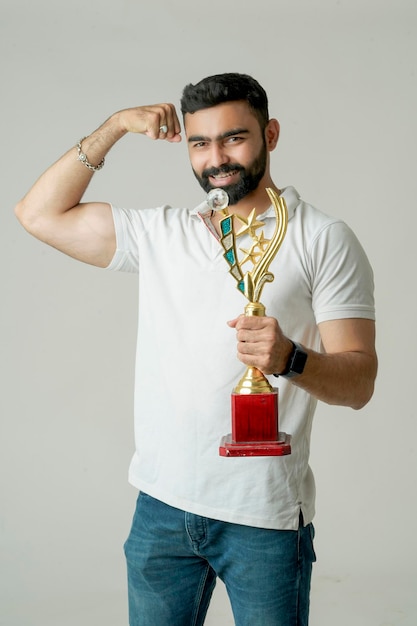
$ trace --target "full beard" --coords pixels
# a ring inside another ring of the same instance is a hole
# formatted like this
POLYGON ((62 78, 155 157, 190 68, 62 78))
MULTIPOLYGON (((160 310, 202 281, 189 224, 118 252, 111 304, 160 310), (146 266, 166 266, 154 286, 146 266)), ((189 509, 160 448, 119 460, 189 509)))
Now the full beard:
POLYGON ((246 196, 257 188, 265 173, 267 161, 267 151, 265 145, 260 153, 248 168, 238 164, 225 164, 217 168, 210 168, 203 171, 200 177, 193 168, 194 174, 200 185, 207 194, 211 189, 219 188, 211 183, 208 177, 237 171, 241 174, 238 182, 230 185, 226 185, 222 187, 227 193, 229 197, 229 205, 235 205, 246 196))

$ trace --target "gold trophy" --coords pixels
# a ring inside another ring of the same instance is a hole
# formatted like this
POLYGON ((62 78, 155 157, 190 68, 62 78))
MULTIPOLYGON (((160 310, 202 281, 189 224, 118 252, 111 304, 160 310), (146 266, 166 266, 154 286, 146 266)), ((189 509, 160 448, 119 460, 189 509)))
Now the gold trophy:
MULTIPOLYGON (((256 218, 256 208, 252 210, 247 219, 228 211, 229 199, 225 189, 218 188, 210 191, 207 196, 207 202, 212 210, 221 212, 222 216, 219 224, 221 235, 220 241, 224 249, 224 257, 229 266, 229 272, 236 281, 238 290, 249 300, 244 311, 247 316, 265 316, 265 307, 260 301, 262 290, 266 282, 272 282, 275 278, 269 271, 269 267, 280 247, 285 236, 288 222, 288 214, 285 200, 270 188, 265 188, 274 207, 276 220, 274 232, 271 239, 265 239, 264 231, 258 232, 265 224, 256 218), (248 249, 239 248, 242 255, 238 256, 236 239, 247 233, 252 241, 248 249), (242 266, 249 261, 252 265, 252 269, 243 273, 242 266), (235 221, 241 222, 242 226, 236 233, 235 228, 235 221)), ((249 366, 233 391, 231 396, 232 414, 232 433, 222 437, 218 454, 222 456, 283 456, 291 453, 290 436, 279 431, 278 410, 278 389, 271 386, 261 371, 254 367, 249 366)))

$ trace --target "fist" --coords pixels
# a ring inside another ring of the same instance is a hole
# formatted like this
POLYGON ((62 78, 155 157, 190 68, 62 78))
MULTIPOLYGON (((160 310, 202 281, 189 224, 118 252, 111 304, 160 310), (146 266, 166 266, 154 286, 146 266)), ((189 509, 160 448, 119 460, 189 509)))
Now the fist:
POLYGON ((131 108, 123 110, 118 113, 119 123, 124 131, 143 134, 155 140, 160 139, 166 140, 170 142, 177 142, 181 141, 181 126, 174 105, 169 103, 161 103, 163 104, 149 105, 131 108))
POLYGON ((246 365, 255 367, 265 374, 270 374, 280 372, 284 370, 290 353, 292 349, 292 344, 290 340, 285 337, 276 319, 271 317, 263 316, 248 316, 242 315, 237 318, 228 322, 228 325, 236 330, 237 346, 237 355, 240 361, 246 365))

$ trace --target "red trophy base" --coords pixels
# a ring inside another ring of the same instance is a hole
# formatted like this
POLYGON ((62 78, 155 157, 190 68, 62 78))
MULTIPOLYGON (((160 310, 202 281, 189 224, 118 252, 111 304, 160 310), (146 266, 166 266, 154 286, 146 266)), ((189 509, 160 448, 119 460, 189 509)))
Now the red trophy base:
POLYGON ((220 456, 283 456, 291 453, 290 436, 285 433, 279 432, 278 421, 278 391, 275 387, 272 392, 264 393, 244 394, 232 393, 232 433, 222 438, 219 450, 220 456))

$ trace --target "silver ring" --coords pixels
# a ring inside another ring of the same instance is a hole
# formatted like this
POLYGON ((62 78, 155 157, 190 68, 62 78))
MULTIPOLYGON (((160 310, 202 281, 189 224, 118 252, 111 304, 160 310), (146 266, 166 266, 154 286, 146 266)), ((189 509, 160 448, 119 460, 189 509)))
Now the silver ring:
POLYGON ((165 125, 160 126, 159 130, 163 133, 167 133, 168 129, 167 125, 163 124, 165 125))

